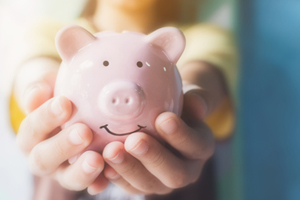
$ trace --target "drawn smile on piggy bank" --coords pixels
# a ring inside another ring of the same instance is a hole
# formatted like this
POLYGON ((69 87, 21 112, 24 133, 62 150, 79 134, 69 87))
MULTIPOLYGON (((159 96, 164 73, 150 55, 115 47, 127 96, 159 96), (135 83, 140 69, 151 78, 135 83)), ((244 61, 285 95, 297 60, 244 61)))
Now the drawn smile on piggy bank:
MULTIPOLYGON (((143 110, 146 103, 145 96, 143 91, 139 85, 134 83, 130 81, 114 81, 114 82, 107 84, 102 90, 98 98, 98 104, 99 108, 103 113, 105 115, 111 119, 118 120, 125 120, 138 118, 142 113, 143 110)), ((99 128, 104 129, 110 134, 116 136, 123 136, 131 134, 137 132, 146 127, 138 124, 137 123, 138 129, 132 131, 127 129, 127 132, 123 133, 117 133, 109 129, 108 124, 103 125, 99 128)))
POLYGON ((131 132, 125 133, 115 133, 111 131, 108 127, 108 124, 101 126, 100 129, 104 128, 107 132, 115 136, 123 136, 131 134, 137 132, 138 132, 142 129, 147 127, 145 126, 137 125, 139 128, 136 130, 131 132))
POLYGON ((109 31, 104 31, 92 34, 80 26, 67 26, 59 31, 56 37, 56 47, 62 61, 56 80, 54 95, 67 97, 72 103, 74 109, 71 118, 61 126, 64 129, 76 123, 82 123, 88 126, 93 132, 93 141, 87 149, 101 152, 107 144, 114 141, 125 142, 128 135, 141 131, 158 139, 162 140, 155 127, 155 120, 162 112, 173 112, 180 117, 183 103, 182 81, 176 65, 185 47, 185 38, 181 31, 172 27, 165 27, 157 30, 147 35, 141 33, 126 31, 120 33, 109 31))

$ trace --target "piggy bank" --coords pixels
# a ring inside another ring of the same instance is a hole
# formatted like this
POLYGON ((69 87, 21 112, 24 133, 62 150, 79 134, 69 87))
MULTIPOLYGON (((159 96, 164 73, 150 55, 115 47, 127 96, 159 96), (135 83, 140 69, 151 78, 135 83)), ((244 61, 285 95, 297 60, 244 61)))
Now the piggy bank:
POLYGON ((101 152, 106 144, 112 141, 124 141, 129 134, 141 131, 159 139, 154 125, 156 117, 163 112, 170 111, 180 116, 183 102, 182 83, 176 64, 185 47, 185 39, 182 33, 177 28, 168 27, 159 29, 148 35, 134 32, 124 31, 120 33, 106 31, 93 34, 78 26, 69 26, 60 30, 56 37, 56 45, 58 52, 62 59, 62 63, 58 73, 55 88, 55 96, 61 95, 66 97, 73 102, 73 115, 61 128, 65 128, 77 122, 83 123, 90 127, 94 134, 94 139, 91 146, 92 149, 101 152))

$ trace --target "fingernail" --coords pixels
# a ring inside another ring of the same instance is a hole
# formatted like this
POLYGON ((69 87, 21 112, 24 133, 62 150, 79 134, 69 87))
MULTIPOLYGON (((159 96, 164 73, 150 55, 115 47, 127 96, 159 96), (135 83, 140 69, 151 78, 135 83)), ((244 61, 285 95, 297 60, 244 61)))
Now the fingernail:
POLYGON ((89 187, 88 188, 87 190, 90 195, 94 195, 98 194, 93 188, 89 187))
POLYGON ((77 155, 75 156, 74 156, 68 159, 68 161, 70 165, 76 162, 79 156, 77 155))
POLYGON ((144 154, 148 151, 149 147, 148 143, 142 140, 143 141, 141 141, 137 144, 136 145, 132 145, 133 147, 133 148, 129 150, 131 152, 135 154, 140 155, 144 154))
POLYGON ((201 102, 203 109, 203 114, 202 112, 203 116, 207 116, 206 115, 208 112, 208 106, 206 102, 203 98, 203 96, 202 98, 199 94, 195 93, 192 93, 193 97, 194 95, 198 100, 199 101, 201 102))
POLYGON ((116 180, 116 179, 120 178, 120 176, 117 172, 113 171, 109 171, 111 172, 107 172, 106 175, 107 178, 112 180, 116 180))
POLYGON ((28 103, 29 105, 30 103, 31 102, 33 97, 37 94, 38 94, 41 89, 41 88, 40 84, 36 84, 27 89, 24 95, 25 109, 26 113, 29 113, 30 111, 28 107, 28 103))
POLYGON ((75 127, 69 134, 69 138, 70 142, 74 144, 75 145, 79 145, 83 143, 84 141, 80 136, 78 131, 75 127))
POLYGON ((171 134, 175 132, 177 130, 178 126, 176 121, 172 118, 170 119, 169 119, 165 121, 160 124, 160 129, 166 134, 171 134))
POLYGON ((27 90, 25 94, 25 99, 27 99, 31 96, 36 92, 41 89, 41 88, 40 84, 36 84, 34 85, 27 89, 27 90))
POLYGON ((124 154, 120 152, 116 155, 116 156, 112 158, 109 158, 107 159, 116 164, 120 164, 124 159, 124 154))
POLYGON ((62 114, 63 112, 60 101, 60 97, 56 97, 56 99, 55 97, 51 105, 51 109, 54 115, 58 116, 62 114))
POLYGON ((114 180, 119 179, 121 176, 118 174, 115 175, 111 177, 109 177, 109 179, 114 180))
POLYGON ((92 166, 88 163, 87 158, 83 161, 82 166, 82 168, 85 173, 90 174, 94 173, 97 169, 97 168, 92 166))

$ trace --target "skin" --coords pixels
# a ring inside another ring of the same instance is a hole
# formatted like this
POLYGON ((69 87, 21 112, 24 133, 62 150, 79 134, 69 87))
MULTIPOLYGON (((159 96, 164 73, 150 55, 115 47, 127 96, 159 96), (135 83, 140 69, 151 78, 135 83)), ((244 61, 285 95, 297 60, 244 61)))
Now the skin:
MULTIPOLYGON (((77 193, 71 191, 80 191, 86 189, 92 195, 98 194, 105 189, 110 181, 132 194, 166 194, 171 192, 175 189, 184 187, 194 182, 199 178, 203 165, 212 155, 214 151, 214 140, 211 130, 202 120, 213 111, 226 95, 222 74, 214 67, 201 61, 196 61, 188 63, 179 70, 184 82, 184 87, 187 91, 184 96, 183 114, 181 118, 172 113, 166 112, 158 116, 155 123, 158 134, 168 143, 168 147, 162 145, 152 137, 142 132, 131 134, 126 140, 124 144, 120 142, 113 142, 107 145, 102 154, 91 151, 84 152, 75 162, 70 165, 67 160, 85 149, 92 141, 93 135, 90 129, 84 124, 75 124, 63 131, 59 127, 69 119, 72 113, 72 106, 70 101, 64 97, 53 97, 53 90, 57 72, 60 62, 50 58, 43 57, 30 60, 21 67, 17 76, 14 89, 14 94, 21 108, 27 115, 20 127, 17 137, 17 143, 28 159, 28 163, 32 173, 37 177, 38 187, 35 194, 35 199, 53 199, 50 194, 54 187, 57 195, 56 199, 71 199, 76 198, 77 193), (63 187, 58 187, 56 181, 63 187)), ((163 24, 165 20, 157 21, 155 17, 144 16, 148 23, 141 23, 139 19, 130 17, 130 11, 137 10, 136 15, 143 17, 143 13, 147 14, 154 12, 155 4, 159 0, 132 0, 128 8, 122 0, 102 0, 97 8, 92 20, 98 30, 105 30, 109 29, 118 31, 123 29, 123 25, 119 26, 112 22, 113 26, 109 26, 96 19, 113 12, 115 19, 123 17, 128 25, 127 30, 145 32, 152 31, 163 24), (103 7, 112 12, 103 12, 103 7)), ((105 19, 110 19, 107 15, 105 19)))

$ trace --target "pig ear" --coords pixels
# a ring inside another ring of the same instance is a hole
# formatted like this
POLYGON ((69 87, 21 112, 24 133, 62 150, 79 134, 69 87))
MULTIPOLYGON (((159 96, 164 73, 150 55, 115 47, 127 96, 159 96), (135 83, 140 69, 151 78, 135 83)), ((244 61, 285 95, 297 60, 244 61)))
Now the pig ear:
POLYGON ((91 43, 96 39, 93 35, 83 28, 79 26, 71 25, 73 26, 68 26, 63 28, 57 33, 55 41, 57 50, 63 61, 67 61, 67 62, 71 61, 74 55, 82 48, 87 45, 91 43))
POLYGON ((167 56, 172 63, 176 63, 182 54, 185 47, 185 38, 183 34, 179 29, 172 27, 167 27, 156 30, 147 36, 147 41, 151 44, 160 48, 164 51, 167 56))

